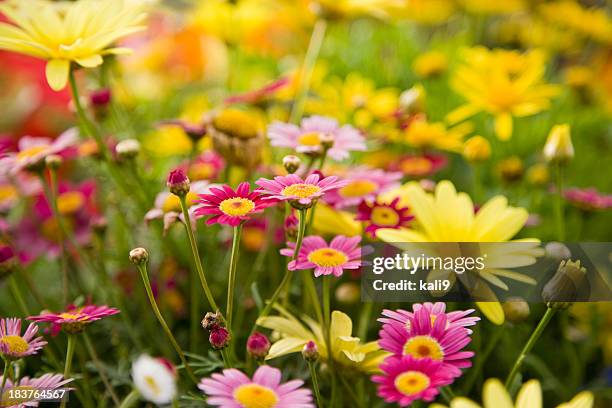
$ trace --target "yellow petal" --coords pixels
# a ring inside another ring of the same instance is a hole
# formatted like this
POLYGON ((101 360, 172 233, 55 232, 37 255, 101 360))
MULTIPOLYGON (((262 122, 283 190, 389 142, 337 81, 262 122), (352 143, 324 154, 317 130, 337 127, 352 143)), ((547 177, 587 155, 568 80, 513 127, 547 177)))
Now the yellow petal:
POLYGON ((480 408, 480 406, 476 403, 467 398, 463 397, 457 397, 459 398, 454 398, 451 402, 450 408, 480 408))
POLYGON ((75 61, 80 65, 87 68, 91 68, 96 67, 102 64, 103 60, 101 56, 96 54, 88 57, 75 59, 77 60, 75 61))
POLYGON ((60 91, 65 87, 68 80, 70 66, 70 62, 66 60, 50 60, 46 65, 46 75, 47 81, 52 89, 56 91, 60 91))
POLYGON ((513 126, 511 114, 507 113, 499 113, 495 118, 495 130, 496 134, 499 139, 504 141, 509 140, 512 135, 512 130, 513 126))
POLYGON ((349 316, 342 312, 338 311, 333 311, 332 314, 331 319, 330 336, 332 340, 340 337, 350 337, 352 333, 352 322, 349 316))
POLYGON ((484 386, 483 395, 483 400, 484 408, 514 408, 514 405, 508 393, 502 384, 498 379, 490 379, 485 382, 484 386))
POLYGON ((498 302, 476 302, 476 304, 482 313, 486 316, 488 320, 497 325, 501 325, 504 323, 505 319, 504 313, 501 304, 498 302))
POLYGON ((592 408, 593 406, 594 398, 592 393, 588 391, 583 391, 575 396, 571 401, 561 404, 556 408, 592 408))
POLYGON ((274 343, 271 347, 267 356, 266 355, 266 360, 272 359, 278 357, 295 352, 300 351, 303 347, 308 341, 308 340, 297 338, 288 337, 280 340, 274 343))
POLYGON ((542 393, 540 385, 537 380, 530 380, 522 386, 518 394, 516 402, 516 408, 542 408, 542 393))

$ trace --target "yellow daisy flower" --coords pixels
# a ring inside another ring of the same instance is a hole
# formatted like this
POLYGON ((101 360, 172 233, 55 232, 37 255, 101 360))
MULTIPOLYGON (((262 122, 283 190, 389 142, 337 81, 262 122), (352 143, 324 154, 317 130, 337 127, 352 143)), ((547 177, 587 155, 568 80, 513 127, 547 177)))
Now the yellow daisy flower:
POLYGON ((447 115, 447 121, 451 124, 460 122, 480 112, 485 112, 494 116, 496 133, 500 140, 507 140, 512 136, 513 118, 533 115, 549 108, 550 104, 550 99, 558 94, 559 87, 544 83, 545 63, 544 55, 540 51, 534 50, 522 54, 516 51, 500 50, 490 50, 483 47, 474 47, 464 51, 464 64, 457 69, 451 81, 451 87, 468 101, 447 115))
MULTIPOLYGON (((352 322, 349 316, 339 311, 332 311, 330 328, 331 352, 334 362, 346 368, 354 369, 367 374, 378 372, 378 366, 389 353, 381 350, 376 341, 361 343, 360 339, 352 336, 352 322)), ((301 316, 301 321, 281 307, 276 307, 281 316, 269 316, 261 318, 257 321, 258 325, 275 331, 281 338, 271 346, 266 361, 275 358, 288 354, 301 351, 305 344, 313 340, 317 346, 322 361, 327 361, 329 355, 321 326, 307 316, 301 316)))
POLYGON ((416 120, 408 126, 400 137, 400 141, 419 149, 426 149, 431 148, 455 152, 461 152, 463 145, 463 138, 473 130, 471 123, 467 122, 451 128, 440 122, 430 122, 426 120, 416 120))
MULTIPOLYGON (((478 248, 470 248, 487 255, 486 267, 477 273, 482 282, 507 290, 508 286, 500 278, 506 278, 529 284, 537 283, 530 277, 508 269, 530 265, 536 262, 536 257, 544 254, 537 239, 511 240, 527 222, 528 212, 524 209, 509 206, 505 197, 497 196, 492 198, 475 213, 471 198, 465 193, 458 193, 450 181, 444 180, 437 184, 434 194, 428 194, 417 182, 411 182, 381 195, 382 200, 400 196, 399 206, 409 206, 417 224, 416 228, 386 229, 378 229, 377 236, 383 241, 393 243, 401 249, 404 243, 427 242, 479 242, 478 248), (495 243, 508 241, 522 243, 517 245, 500 245, 495 243)), ((478 306, 491 322, 498 324, 504 323, 504 315, 501 305, 496 302, 477 302, 478 306)), ((456 274, 441 270, 431 272, 428 279, 449 279, 453 283, 457 279, 456 274)), ((487 285, 481 285, 480 291, 487 291, 487 285)), ((494 296, 492 290, 486 296, 494 296)))
MULTIPOLYGON (((484 383, 483 396, 483 404, 482 406, 465 397, 458 397, 453 399, 450 404, 450 408, 543 408, 541 385, 538 380, 531 380, 525 383, 520 389, 515 402, 512 401, 511 397, 499 380, 495 379, 489 379, 484 383)), ((573 399, 568 402, 558 405, 557 408, 592 408, 594 399, 592 392, 584 391, 576 395, 573 399)), ((429 405, 429 408, 448 408, 438 403, 429 405)))
POLYGON ((103 55, 127 53, 131 50, 124 48, 113 48, 112 44, 123 37, 146 28, 141 25, 145 18, 142 7, 133 2, 126 2, 122 0, 108 0, 101 2, 94 0, 81 0, 74 2, 55 2, 47 0, 8 0, 0 4, 0 12, 7 16, 11 24, 0 22, 0 49, 16 52, 47 60, 46 75, 49 85, 56 91, 65 88, 68 79, 71 62, 87 68, 95 67, 103 64, 103 55))

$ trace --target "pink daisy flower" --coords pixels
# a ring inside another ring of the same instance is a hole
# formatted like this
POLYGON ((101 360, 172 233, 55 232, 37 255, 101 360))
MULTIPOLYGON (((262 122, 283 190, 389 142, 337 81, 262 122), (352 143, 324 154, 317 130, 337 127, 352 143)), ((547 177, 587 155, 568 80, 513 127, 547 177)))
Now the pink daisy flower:
POLYGON ((223 185, 218 188, 211 186, 209 194, 200 194, 197 203, 201 205, 195 210, 195 216, 200 217, 212 215, 206 222, 210 225, 216 223, 228 225, 236 227, 246 220, 249 220, 251 215, 262 212, 267 207, 274 204, 274 201, 262 199, 260 192, 256 191, 251 192, 249 182, 242 182, 235 191, 227 185, 223 185))
MULTIPOLYGON (((10 378, 6 379, 4 390, 5 396, 7 391, 13 388, 32 390, 48 391, 57 389, 73 381, 73 379, 64 379, 62 374, 57 374, 47 373, 38 378, 22 377, 17 384, 12 382, 10 378)), ((27 400, 22 400, 21 402, 15 405, 11 405, 10 408, 39 407, 39 401, 27 400)), ((0 376, 0 385, 2 382, 4 377, 0 376)))
POLYGON ((345 179, 346 185, 331 192, 324 197, 326 202, 337 208, 342 208, 352 206, 356 206, 364 200, 374 201, 377 195, 388 190, 398 187, 402 174, 398 172, 386 172, 380 169, 373 169, 365 166, 361 166, 351 170, 345 179))
POLYGON ((328 134, 333 136, 333 144, 327 153, 329 157, 335 160, 340 161, 349 157, 349 152, 354 151, 366 151, 365 139, 359 131, 351 126, 347 125, 340 127, 337 121, 330 118, 319 116, 312 116, 303 119, 299 127, 293 124, 283 123, 278 121, 271 124, 268 128, 268 134, 272 146, 290 148, 300 153, 307 153, 320 152, 322 148, 320 139, 322 134, 328 134))
POLYGON ((87 305, 83 307, 77 307, 71 304, 65 312, 58 313, 44 312, 37 316, 31 316, 27 319, 36 322, 47 322, 53 324, 52 332, 56 332, 60 327, 70 333, 80 332, 88 325, 105 317, 115 315, 121 312, 117 309, 103 305, 99 306, 95 305, 87 305))
POLYGON ((0 319, 0 354, 7 358, 16 359, 35 354, 48 343, 41 337, 35 337, 38 331, 38 327, 33 323, 29 324, 24 334, 21 336, 22 320, 17 318, 9 318, 5 319, 0 319))
MULTIPOLYGON (((408 330, 410 327, 410 319, 414 317, 414 313, 421 309, 425 309, 429 313, 433 322, 440 315, 445 315, 447 324, 450 327, 456 326, 467 327, 475 325, 480 319, 479 317, 467 317, 475 311, 474 309, 455 311, 446 313, 446 304, 442 302, 433 303, 427 302, 422 304, 417 303, 412 305, 413 312, 400 309, 394 310, 384 309, 382 313, 385 317, 377 319, 380 323, 399 323, 408 330)), ((470 329, 466 329, 471 335, 472 331, 470 329)))
POLYGON ((286 176, 277 176, 272 180, 261 178, 255 183, 262 188, 260 191, 268 195, 265 199, 274 199, 284 201, 288 201, 294 206, 298 208, 307 208, 313 205, 316 200, 324 195, 336 189, 344 187, 347 182, 336 177, 332 176, 321 178, 319 174, 311 174, 304 180, 295 174, 291 174, 286 176))
POLYGON ((300 380, 294 380, 281 384, 281 371, 272 367, 263 365, 256 370, 252 379, 237 369, 226 369, 220 374, 212 374, 211 378, 203 379, 198 386, 208 397, 207 401, 209 405, 227 408, 243 408, 247 407, 270 408, 314 408, 311 391, 301 387, 304 382, 300 380))
POLYGON ((379 200, 373 201, 363 201, 358 207, 358 212, 355 219, 359 221, 363 221, 367 224, 365 232, 370 234, 372 237, 376 237, 376 231, 381 228, 388 228, 397 229, 402 227, 406 227, 413 218, 408 207, 399 207, 399 198, 395 198, 389 204, 379 200))
POLYGON ((372 381, 378 384, 378 395, 388 403, 396 403, 403 407, 409 405, 416 400, 432 401, 439 393, 439 388, 452 383, 453 379, 452 373, 445 369, 441 363, 428 358, 424 359, 415 359, 409 355, 405 356, 388 356, 380 366, 383 374, 373 376, 372 381))
POLYGON ((583 210, 588 211, 604 210, 612 207, 612 195, 603 194, 599 192, 594 188, 588 188, 584 189, 576 188, 569 188, 564 191, 564 196, 567 201, 573 205, 583 210))
POLYGON ((455 377, 461 375, 461 368, 466 368, 471 366, 470 358, 475 354, 470 351, 463 351, 464 347, 468 345, 471 340, 469 331, 463 326, 448 324, 447 314, 443 313, 432 315, 431 310, 426 307, 421 307, 408 317, 408 323, 404 324, 394 321, 384 324, 379 333, 379 344, 381 348, 399 356, 404 356, 408 355, 417 360, 428 359, 441 362, 444 369, 449 371, 455 377))
MULTIPOLYGON (((361 260, 361 256, 364 251, 359 245, 361 241, 361 236, 349 237, 338 235, 328 245, 322 237, 318 236, 309 236, 304 238, 296 260, 292 260, 288 265, 288 270, 301 270, 314 269, 314 276, 328 275, 332 274, 337 277, 341 276, 344 270, 352 270, 359 269, 362 264, 361 260)), ((279 252, 286 257, 294 257, 295 246, 295 242, 287 242, 288 248, 283 249, 279 252)))

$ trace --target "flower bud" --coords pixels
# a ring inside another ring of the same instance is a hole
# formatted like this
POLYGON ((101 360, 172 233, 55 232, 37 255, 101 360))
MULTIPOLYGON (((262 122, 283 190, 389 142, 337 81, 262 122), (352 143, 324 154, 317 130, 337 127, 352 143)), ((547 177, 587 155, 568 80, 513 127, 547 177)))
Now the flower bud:
POLYGON ((141 247, 133 249, 129 252, 129 255, 130 261, 137 265, 147 264, 146 263, 148 260, 149 255, 146 249, 141 247))
POLYGON ((544 186, 550 181, 550 176, 548 168, 545 164, 541 163, 536 163, 529 168, 527 172, 527 180, 531 185, 538 186, 544 186))
POLYGON ((334 135, 332 133, 324 132, 319 135, 319 141, 321 145, 324 150, 327 150, 333 147, 335 139, 334 135))
POLYGON ((209 338, 210 343, 212 347, 216 350, 220 350, 228 346, 230 342, 231 336, 228 330, 224 327, 218 327, 211 331, 209 338))
POLYGON ((361 294, 359 285, 354 282, 345 282, 338 286, 335 292, 335 296, 337 300, 341 303, 346 304, 353 304, 357 303, 360 299, 361 294))
POLYGON ((202 326, 205 330, 212 331, 213 331, 219 327, 222 319, 219 311, 215 311, 217 312, 207 312, 205 316, 201 322, 202 326))
POLYGON ((575 262, 570 260, 560 262, 556 273, 543 288, 542 295, 543 300, 547 303, 547 306, 551 308, 564 309, 570 306, 573 301, 575 301, 582 286, 585 281, 586 268, 582 267, 579 260, 575 262))
POLYGON ((269 339, 263 334, 259 332, 255 332, 248 338, 246 346, 248 354, 257 360, 263 360, 267 355, 271 346, 269 339))
POLYGON ((140 142, 135 139, 126 139, 121 141, 115 146, 115 150, 119 158, 124 159, 131 159, 135 157, 139 154, 141 147, 140 142))
POLYGON ((108 88, 102 88, 92 92, 89 96, 89 101, 91 105, 95 108, 99 108, 107 106, 111 99, 111 90, 108 88))
POLYGON ((90 221, 90 225, 95 234, 101 235, 104 235, 108 226, 108 222, 106 218, 103 216, 98 216, 94 218, 90 221))
POLYGON ((52 169, 58 169, 61 165, 63 161, 62 157, 58 155, 54 154, 45 157, 45 164, 47 168, 52 169))
POLYGON ((463 157, 468 161, 472 163, 476 163, 483 162, 489 159, 491 154, 491 148, 490 144, 486 138, 477 135, 472 137, 465 142, 463 148, 463 157))
POLYGON ((183 170, 179 168, 179 169, 172 170, 169 174, 167 181, 167 186, 170 192, 178 196, 185 196, 190 190, 190 181, 183 170))
POLYGON ((503 303, 502 307, 507 320, 514 323, 518 323, 523 321, 527 319, 530 313, 529 305, 524 299, 516 297, 512 297, 507 299, 507 301, 503 303))
POLYGON ((555 125, 551 130, 546 141, 543 152, 544 158, 548 161, 562 164, 571 160, 574 156, 574 150, 571 138, 570 128, 568 124, 555 125))
POLYGON ((292 174, 296 172, 299 168, 301 164, 301 160, 297 156, 293 155, 288 155, 283 158, 283 165, 286 170, 289 174, 292 174))
POLYGON ((545 245, 546 256, 557 261, 561 261, 569 259, 571 256, 571 252, 567 246, 562 243, 558 242, 550 242, 545 245))
POLYGON ((524 171, 523 163, 521 159, 517 156, 512 156, 508 158, 500 161, 497 166, 497 170, 500 176, 504 181, 509 182, 514 182, 519 180, 522 178, 524 171))
POLYGON ((309 362, 313 362, 319 359, 320 354, 319 353, 318 348, 315 342, 311 340, 307 342, 304 346, 302 350, 302 354, 304 359, 309 362))

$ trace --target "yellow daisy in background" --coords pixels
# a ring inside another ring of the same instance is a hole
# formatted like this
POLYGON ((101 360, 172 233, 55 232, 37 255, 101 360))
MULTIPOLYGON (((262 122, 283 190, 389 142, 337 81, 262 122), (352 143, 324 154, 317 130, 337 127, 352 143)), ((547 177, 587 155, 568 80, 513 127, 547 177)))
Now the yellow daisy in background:
POLYGON ((327 235, 336 235, 340 231, 347 236, 354 236, 361 235, 363 230, 361 222, 355 220, 354 214, 346 211, 337 210, 322 202, 319 202, 316 207, 316 210, 314 214, 313 228, 318 234, 327 235))
POLYGON ((474 14, 499 15, 519 12, 525 9, 527 4, 526 0, 507 0, 501 1, 479 0, 458 0, 458 3, 467 11, 474 14))
POLYGON ((495 130, 499 139, 507 140, 512 136, 513 117, 519 117, 530 116, 548 109, 550 105, 550 99, 556 96, 560 90, 558 86, 545 83, 544 79, 545 69, 545 58, 543 53, 537 50, 529 51, 525 53, 498 49, 492 50, 479 46, 463 50, 464 64, 457 69, 451 81, 451 87, 459 94, 466 99, 467 103, 450 112, 446 119, 451 125, 460 122, 480 112, 485 112, 494 116, 495 120, 495 130))
MULTIPOLYGON (((381 350, 376 341, 364 343, 357 337, 352 337, 352 322, 349 316, 339 311, 332 311, 330 328, 331 352, 334 361, 344 367, 360 371, 369 374, 378 372, 378 366, 389 353, 381 350)), ((299 352, 303 349, 304 345, 310 341, 314 341, 317 346, 322 360, 327 361, 329 355, 321 326, 307 316, 301 316, 303 323, 290 313, 281 307, 276 307, 281 316, 271 316, 260 318, 256 324, 274 331, 281 337, 272 345, 266 358, 268 360, 292 353, 299 352)))
POLYGON ((473 131, 472 123, 466 122, 453 127, 447 127, 444 123, 438 122, 430 122, 426 120, 414 120, 404 131, 398 140, 418 149, 426 149, 431 148, 454 152, 460 152, 463 147, 463 141, 466 135, 473 131))
POLYGON ((73 62, 83 67, 90 68, 103 64, 103 55, 127 53, 131 50, 124 48, 113 48, 112 44, 126 36, 144 29, 143 23, 146 17, 141 6, 135 3, 122 0, 107 0, 103 2, 92 0, 82 0, 75 2, 55 2, 47 0, 8 0, 0 4, 0 12, 6 15, 13 24, 0 23, 0 49, 16 52, 47 60, 46 71, 47 80, 51 88, 58 91, 64 88, 68 80, 70 65, 73 62))
POLYGON ((448 64, 448 59, 446 55, 439 51, 433 50, 419 55, 414 61, 412 67, 415 74, 422 78, 428 78, 443 74, 447 70, 448 64))
MULTIPOLYGON (((475 213, 474 204, 467 193, 458 193, 450 181, 444 180, 437 184, 434 194, 428 194, 417 182, 411 182, 381 195, 382 200, 400 196, 399 206, 409 206, 417 224, 416 228, 386 229, 378 229, 377 236, 383 241, 396 244, 400 249, 414 250, 414 245, 402 245, 402 243, 436 243, 471 242, 480 243, 479 248, 481 254, 487 254, 485 268, 477 272, 481 282, 493 285, 505 290, 509 288, 500 278, 506 278, 529 284, 536 284, 531 277, 506 269, 530 265, 536 262, 536 257, 544 254, 537 239, 511 240, 524 226, 529 214, 525 209, 509 206, 506 198, 502 196, 493 197, 475 213), (500 245, 495 243, 508 242, 521 243, 516 245, 500 245)), ((501 325, 504 321, 504 315, 501 305, 496 302, 478 302, 479 309, 494 323, 501 325)), ((432 270, 427 279, 448 279, 455 283, 457 275, 444 270, 432 270)), ((482 285, 479 289, 489 297, 495 296, 482 285)))
MULTIPOLYGON (((511 396, 498 379, 489 379, 484 383, 483 394, 483 404, 482 406, 465 397, 458 397, 451 400, 450 408, 543 408, 541 385, 538 380, 531 380, 523 384, 519 391, 515 402, 513 403, 511 396)), ((584 391, 576 395, 571 401, 559 405, 555 408, 592 408, 594 399, 592 392, 584 391)), ((428 408, 447 408, 445 405, 437 404, 430 404, 428 408)))

